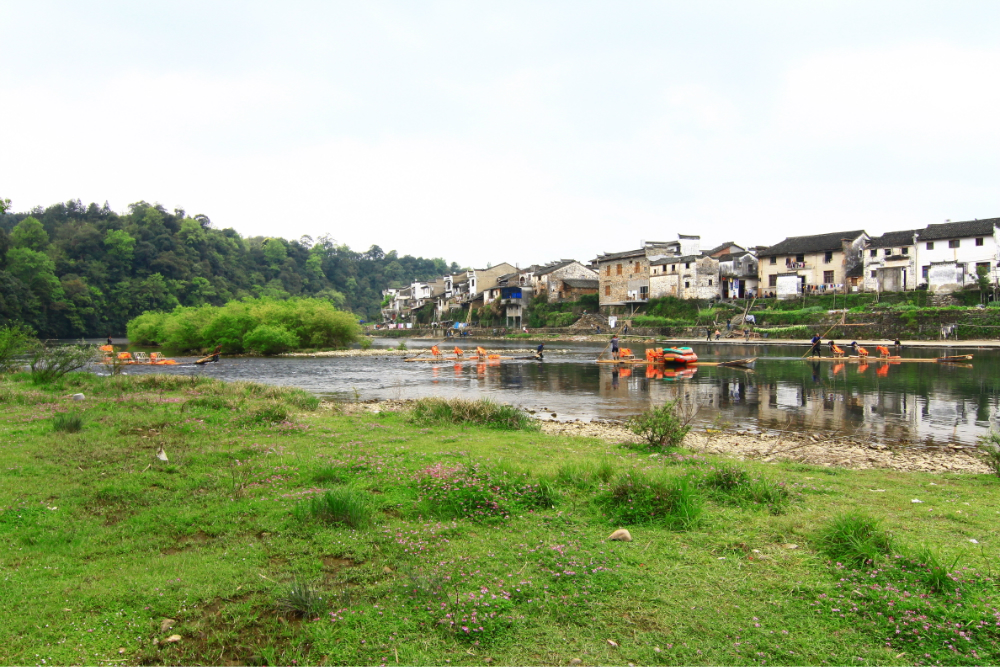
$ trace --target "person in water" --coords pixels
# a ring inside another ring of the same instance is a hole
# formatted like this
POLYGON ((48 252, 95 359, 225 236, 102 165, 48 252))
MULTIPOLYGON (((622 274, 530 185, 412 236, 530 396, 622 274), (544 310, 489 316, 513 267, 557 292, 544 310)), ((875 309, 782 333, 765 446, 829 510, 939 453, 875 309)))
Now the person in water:
POLYGON ((536 353, 536 357, 541 360, 543 358, 544 344, 545 343, 541 343, 537 346, 536 353))
POLYGON ((814 337, 811 340, 811 356, 821 356, 821 352, 820 349, 822 340, 818 333, 815 333, 814 337))
POLYGON ((109 333, 107 337, 107 345, 112 345, 113 343, 111 334, 109 333))

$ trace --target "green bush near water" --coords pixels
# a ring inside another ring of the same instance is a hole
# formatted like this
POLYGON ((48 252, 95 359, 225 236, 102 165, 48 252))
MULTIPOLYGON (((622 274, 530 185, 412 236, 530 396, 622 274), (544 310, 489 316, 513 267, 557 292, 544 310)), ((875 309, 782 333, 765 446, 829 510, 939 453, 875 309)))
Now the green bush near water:
POLYGON ((361 330, 354 315, 337 309, 328 301, 320 299, 291 299, 283 301, 262 298, 228 302, 225 306, 178 307, 170 312, 146 312, 128 322, 128 337, 135 343, 157 345, 179 352, 209 349, 220 344, 225 353, 257 352, 263 354, 273 354, 300 348, 345 348, 358 340, 361 330))

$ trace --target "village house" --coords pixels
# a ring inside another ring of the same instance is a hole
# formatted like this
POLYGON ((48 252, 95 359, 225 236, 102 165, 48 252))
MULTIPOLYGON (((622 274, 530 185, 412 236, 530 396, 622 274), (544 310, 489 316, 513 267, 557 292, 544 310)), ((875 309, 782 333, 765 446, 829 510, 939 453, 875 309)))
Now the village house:
POLYGON ((758 257, 753 253, 737 246, 738 250, 714 256, 719 262, 720 297, 724 299, 740 299, 749 297, 757 294, 758 282, 758 257))
POLYGON ((597 273, 585 265, 573 259, 562 259, 539 268, 534 274, 535 281, 533 285, 537 293, 546 293, 550 302, 556 302, 574 300, 573 298, 564 298, 564 294, 572 295, 575 289, 581 289, 579 282, 577 287, 570 287, 564 284, 565 279, 572 279, 588 281, 594 281, 593 293, 597 292, 598 286, 597 282, 598 278, 597 273))
POLYGON ((668 242, 645 242, 641 248, 623 252, 602 254, 595 259, 599 283, 598 291, 600 308, 606 312, 628 307, 634 308, 647 302, 650 297, 650 261, 670 256, 686 256, 699 254, 700 236, 679 235, 678 241, 668 242))
POLYGON ((659 257, 650 262, 650 298, 670 296, 682 299, 714 299, 720 297, 719 260, 707 255, 685 255, 680 256, 659 257))
POLYGON ((583 296, 590 295, 594 295, 598 294, 599 284, 596 271, 593 278, 578 278, 566 277, 550 282, 549 286, 550 302, 572 302, 577 301, 583 296))
POLYGON ((958 290, 968 285, 977 284, 977 270, 982 269, 987 271, 991 282, 996 285, 999 280, 999 245, 998 240, 999 218, 928 225, 918 232, 916 248, 916 265, 921 267, 921 282, 927 283, 929 291, 946 293, 958 290))
POLYGON ((779 243, 760 251, 758 255, 759 283, 759 294, 775 295, 779 298, 794 298, 805 292, 820 293, 834 291, 856 291, 861 280, 862 264, 862 248, 869 237, 864 230, 857 230, 808 236, 790 237, 779 243))
POLYGON ((863 250, 863 290, 876 292, 912 290, 917 287, 920 277, 917 267, 917 255, 916 248, 919 230, 903 230, 885 233, 881 236, 868 239, 863 250))

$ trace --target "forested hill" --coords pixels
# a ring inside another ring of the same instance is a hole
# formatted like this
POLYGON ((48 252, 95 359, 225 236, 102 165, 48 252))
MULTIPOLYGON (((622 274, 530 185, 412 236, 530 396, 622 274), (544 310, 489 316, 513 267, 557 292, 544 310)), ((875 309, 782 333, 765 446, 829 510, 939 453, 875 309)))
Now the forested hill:
POLYGON ((326 236, 317 239, 243 238, 233 229, 215 229, 205 215, 188 216, 183 210, 168 211, 158 204, 136 203, 123 215, 93 203, 85 207, 78 199, 25 213, 0 213, 0 325, 19 321, 34 327, 41 337, 67 338, 124 334, 126 321, 147 310, 169 310, 178 305, 220 304, 247 296, 285 298, 298 295, 325 298, 365 319, 378 318, 382 290, 391 284, 431 279, 460 268, 441 259, 426 259, 383 252, 377 245, 358 253, 326 236))

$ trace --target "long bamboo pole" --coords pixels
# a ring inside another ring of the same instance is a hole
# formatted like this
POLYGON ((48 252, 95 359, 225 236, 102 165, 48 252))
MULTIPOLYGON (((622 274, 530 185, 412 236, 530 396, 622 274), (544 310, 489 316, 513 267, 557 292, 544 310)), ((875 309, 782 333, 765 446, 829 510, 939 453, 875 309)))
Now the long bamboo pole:
MULTIPOLYGON (((844 321, 846 318, 846 313, 842 313, 841 321, 831 326, 821 337, 821 339, 825 338, 835 327, 844 325, 844 321)), ((805 358, 812 353, 812 344, 811 347, 801 358, 805 358)))

